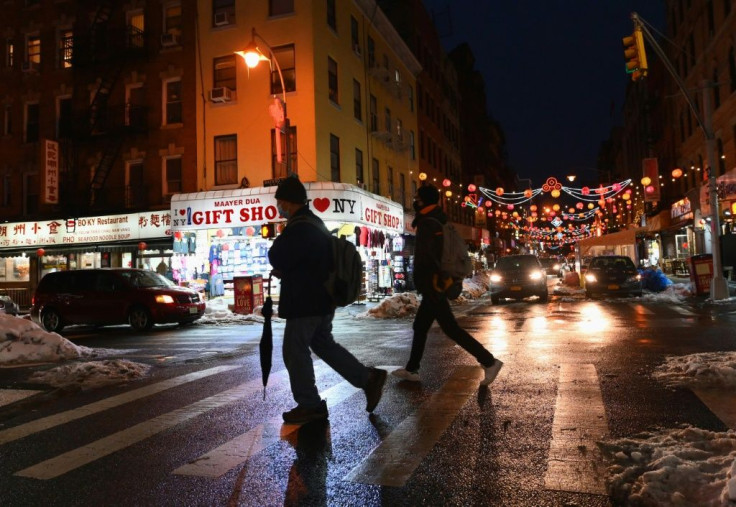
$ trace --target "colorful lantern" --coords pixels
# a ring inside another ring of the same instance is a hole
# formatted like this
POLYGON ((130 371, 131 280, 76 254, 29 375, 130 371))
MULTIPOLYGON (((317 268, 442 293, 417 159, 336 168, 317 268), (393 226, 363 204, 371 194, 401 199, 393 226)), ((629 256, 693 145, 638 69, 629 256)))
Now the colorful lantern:
POLYGON ((38 257, 43 257, 45 254, 45 250, 42 248, 38 248, 36 253, 38 257))
POLYGON ((502 196, 504 193, 504 189, 502 187, 498 187, 495 192, 497 196, 502 196))
POLYGON ((451 181, 449 179, 445 178, 442 182, 443 187, 447 187, 451 186, 451 181))
POLYGON ((681 177, 683 175, 683 171, 679 168, 675 168, 671 173, 672 177, 676 179, 681 177))

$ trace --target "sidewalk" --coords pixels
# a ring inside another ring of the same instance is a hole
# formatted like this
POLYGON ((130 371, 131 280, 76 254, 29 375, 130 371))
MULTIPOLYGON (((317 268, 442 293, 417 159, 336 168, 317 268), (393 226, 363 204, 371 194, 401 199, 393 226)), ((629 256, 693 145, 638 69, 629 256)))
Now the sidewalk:
MULTIPOLYGON (((685 277, 672 275, 665 275, 674 283, 693 285, 689 277, 685 277)), ((728 287, 729 297, 736 297, 736 281, 727 280, 728 287)))

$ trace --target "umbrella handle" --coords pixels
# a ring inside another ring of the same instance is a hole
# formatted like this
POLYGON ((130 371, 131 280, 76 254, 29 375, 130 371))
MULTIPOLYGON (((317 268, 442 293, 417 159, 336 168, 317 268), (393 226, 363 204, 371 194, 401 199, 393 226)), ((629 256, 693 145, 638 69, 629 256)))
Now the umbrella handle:
MULTIPOLYGON (((270 297, 271 295, 271 284, 272 278, 271 274, 269 274, 268 281, 267 296, 270 297)), ((265 396, 265 391, 264 393, 264 398, 265 396)))

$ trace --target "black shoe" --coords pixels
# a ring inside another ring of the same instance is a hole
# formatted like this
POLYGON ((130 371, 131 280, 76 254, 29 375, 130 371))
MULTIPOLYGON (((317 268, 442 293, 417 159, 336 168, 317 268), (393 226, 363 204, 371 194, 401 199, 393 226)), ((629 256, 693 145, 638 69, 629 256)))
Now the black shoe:
POLYGON ((375 368, 370 368, 368 380, 364 388, 367 401, 366 411, 370 413, 375 409, 381 398, 383 389, 387 376, 387 371, 375 368))
POLYGON ((293 409, 282 414, 285 423, 294 424, 302 424, 313 421, 320 420, 324 420, 328 418, 328 412, 326 403, 323 399, 318 406, 309 408, 298 406, 293 409))

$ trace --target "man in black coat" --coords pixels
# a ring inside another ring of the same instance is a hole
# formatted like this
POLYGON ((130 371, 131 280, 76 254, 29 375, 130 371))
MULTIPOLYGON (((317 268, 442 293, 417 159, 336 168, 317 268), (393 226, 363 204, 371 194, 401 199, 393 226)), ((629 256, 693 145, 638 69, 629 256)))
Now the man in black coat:
POLYGON ((485 371, 481 385, 489 385, 497 376, 503 364, 497 359, 466 331, 459 326, 453 314, 445 291, 452 286, 452 279, 440 270, 443 245, 443 226, 447 221, 447 217, 439 206, 439 190, 432 185, 423 185, 417 191, 413 204, 417 215, 412 225, 416 228, 416 238, 414 260, 414 281, 417 291, 423 296, 413 324, 414 333, 410 357, 406 367, 392 372, 392 374, 404 380, 420 381, 419 366, 423 355, 429 329, 435 319, 446 335, 477 359, 485 371))
POLYGON ((385 370, 366 367, 344 348, 335 342, 331 332, 335 307, 324 284, 330 270, 332 260, 331 237, 322 220, 309 209, 305 187, 296 177, 288 177, 278 186, 275 195, 279 212, 288 222, 269 250, 269 259, 274 275, 280 278, 281 284, 278 311, 279 316, 286 319, 283 343, 283 358, 289 375, 292 393, 297 405, 294 409, 283 413, 284 422, 297 424, 328 418, 326 402, 320 398, 316 385, 310 349, 351 384, 364 390, 367 400, 366 411, 372 412, 380 400, 387 375, 385 370))

